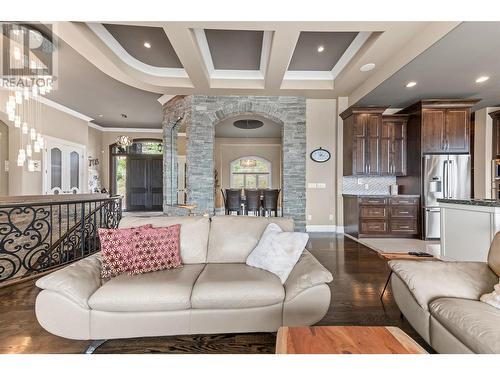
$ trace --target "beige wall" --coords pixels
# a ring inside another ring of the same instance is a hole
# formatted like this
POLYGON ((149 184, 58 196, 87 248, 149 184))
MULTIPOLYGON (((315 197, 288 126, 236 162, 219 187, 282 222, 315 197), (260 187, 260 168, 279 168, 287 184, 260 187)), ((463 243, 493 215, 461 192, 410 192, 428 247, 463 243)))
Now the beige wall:
POLYGON ((8 177, 8 172, 5 171, 5 162, 9 160, 9 128, 4 122, 0 121, 0 196, 4 195, 8 195, 9 184, 8 177))
POLYGON ((491 173, 492 147, 492 118, 488 115, 489 113, 500 109, 500 107, 487 107, 475 112, 474 133, 474 189, 474 198, 491 198, 491 182, 492 178, 491 173))
MULTIPOLYGON (((40 104, 40 124, 39 128, 41 133, 45 136, 56 138, 87 146, 88 142, 88 122, 59 110, 53 108, 44 104, 40 104)), ((10 122, 6 122, 9 127, 9 195, 38 195, 43 193, 43 172, 28 172, 26 163, 24 167, 17 167, 17 153, 19 149, 20 143, 19 129, 13 127, 10 122)), ((0 111, 4 110, 6 102, 8 99, 8 92, 4 90, 0 90, 0 111)), ((85 169, 84 176, 84 181, 87 181, 87 174, 85 169)), ((43 160, 43 156, 40 152, 38 160, 43 160)), ((6 113, 2 113, 3 119, 6 113)), ((42 165, 42 171, 44 170, 44 165, 42 165)))
POLYGON ((310 229, 315 229, 319 231, 320 227, 315 228, 310 226, 321 226, 322 230, 334 230, 336 223, 336 162, 338 155, 338 151, 336 148, 336 100, 330 99, 307 99, 306 104, 307 153, 306 170, 306 222, 310 229), (317 163, 311 160, 310 153, 320 147, 326 149, 330 152, 332 156, 330 160, 324 163, 317 163), (325 188, 317 187, 317 184, 324 184, 325 188))
POLYGON ((222 196, 220 189, 230 188, 230 171, 229 167, 231 162, 241 157, 248 156, 254 156, 263 158, 269 160, 272 164, 272 188, 276 188, 281 189, 281 138, 215 138, 215 150, 214 154, 215 160, 215 167, 218 171, 219 175, 219 182, 220 186, 217 187, 216 202, 216 207, 219 208, 223 207, 222 196))

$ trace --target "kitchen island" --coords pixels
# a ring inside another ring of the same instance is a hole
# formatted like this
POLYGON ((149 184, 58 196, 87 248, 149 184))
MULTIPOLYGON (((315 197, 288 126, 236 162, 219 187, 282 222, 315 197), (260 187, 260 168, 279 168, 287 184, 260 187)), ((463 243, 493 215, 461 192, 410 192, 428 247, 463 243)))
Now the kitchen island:
POLYGON ((459 261, 475 261, 486 262, 490 244, 494 236, 500 229, 500 200, 470 199, 438 199, 439 206, 441 210, 441 256, 443 259, 459 261))

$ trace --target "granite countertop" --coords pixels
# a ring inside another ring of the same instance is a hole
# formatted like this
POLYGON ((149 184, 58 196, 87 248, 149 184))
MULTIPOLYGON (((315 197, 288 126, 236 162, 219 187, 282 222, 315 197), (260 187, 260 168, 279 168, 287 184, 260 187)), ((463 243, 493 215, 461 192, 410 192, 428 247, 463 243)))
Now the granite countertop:
POLYGON ((412 195, 400 194, 396 195, 384 194, 345 194, 344 192, 343 196, 350 197, 375 197, 373 198, 382 197, 394 197, 413 198, 420 198, 420 195, 412 195))
POLYGON ((469 205, 479 206, 494 207, 500 207, 500 200, 490 199, 438 199, 437 201, 440 203, 458 204, 469 205))

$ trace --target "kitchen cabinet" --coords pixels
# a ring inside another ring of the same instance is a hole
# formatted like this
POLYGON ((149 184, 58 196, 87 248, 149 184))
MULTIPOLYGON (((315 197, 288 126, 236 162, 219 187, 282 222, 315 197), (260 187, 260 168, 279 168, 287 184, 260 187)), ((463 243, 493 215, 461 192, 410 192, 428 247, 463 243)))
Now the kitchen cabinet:
POLYGON ((475 99, 466 100, 458 99, 436 99, 434 100, 422 100, 399 112, 398 114, 409 114, 411 117, 410 126, 417 126, 421 127, 421 143, 420 150, 422 154, 430 153, 443 154, 456 154, 461 153, 466 154, 470 152, 470 129, 471 107, 479 101, 475 99))
POLYGON ((500 110, 488 114, 492 117, 493 121, 492 128, 492 158, 495 159, 499 159, 500 157, 500 110))
POLYGON ((380 175, 380 169, 382 118, 382 114, 387 107, 351 107, 339 115, 343 118, 344 130, 343 134, 344 142, 343 174, 347 176, 350 175, 380 175))
POLYGON ((407 129, 408 115, 383 115, 382 119, 380 135, 380 158, 379 171, 381 175, 389 175, 402 176, 406 175, 407 143, 407 129))
POLYGON ((344 227, 345 233, 356 238, 371 237, 406 238, 415 238, 419 237, 419 212, 420 200, 418 196, 361 196, 345 194, 343 197, 344 201, 344 227))

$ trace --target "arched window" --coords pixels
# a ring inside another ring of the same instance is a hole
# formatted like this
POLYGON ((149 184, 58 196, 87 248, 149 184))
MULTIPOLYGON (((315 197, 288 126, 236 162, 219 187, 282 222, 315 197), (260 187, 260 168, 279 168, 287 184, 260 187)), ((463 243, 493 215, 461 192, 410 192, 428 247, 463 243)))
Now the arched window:
POLYGON ((263 158, 252 156, 246 156, 235 160, 230 163, 230 175, 231 173, 230 184, 230 188, 246 188, 250 189, 255 188, 261 188, 263 189, 272 187, 271 178, 272 167, 271 162, 263 158))

